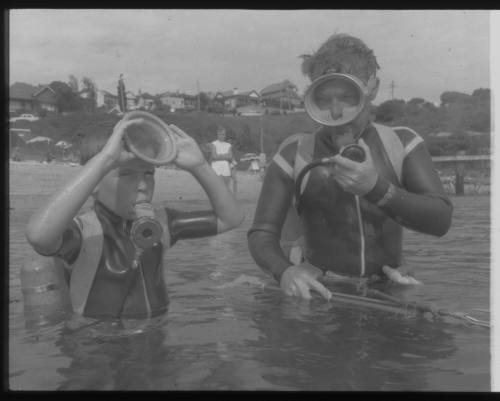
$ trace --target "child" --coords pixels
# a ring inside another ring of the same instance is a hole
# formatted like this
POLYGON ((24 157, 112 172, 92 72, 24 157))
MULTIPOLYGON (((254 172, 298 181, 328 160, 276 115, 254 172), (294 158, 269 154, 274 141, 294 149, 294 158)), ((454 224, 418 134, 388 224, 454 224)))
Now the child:
POLYGON ((213 169, 217 175, 223 179, 228 188, 231 188, 231 178, 232 180, 231 164, 233 160, 232 145, 226 141, 226 130, 222 127, 217 127, 217 139, 212 142, 212 151, 211 158, 212 162, 211 164, 213 169))
POLYGON ((69 277, 69 289, 73 311, 92 318, 113 317, 140 318, 158 315, 166 311, 168 302, 163 275, 163 253, 181 239, 214 235, 237 227, 243 220, 242 210, 222 181, 215 174, 206 161, 195 141, 175 125, 170 126, 176 137, 178 153, 174 161, 177 166, 190 172, 204 189, 214 210, 186 212, 181 212, 167 208, 151 209, 151 204, 155 183, 154 175, 155 167, 137 158, 124 148, 123 136, 127 128, 134 124, 142 124, 142 119, 118 122, 110 135, 89 135, 82 140, 81 163, 85 165, 78 174, 61 188, 48 202, 31 216, 26 232, 28 241, 39 254, 46 256, 54 256, 57 261, 63 261, 69 277), (149 209, 153 218, 161 224, 163 234, 159 243, 139 251, 131 236, 131 230, 142 210, 149 209), (90 195, 95 199, 91 212, 75 217, 90 195))

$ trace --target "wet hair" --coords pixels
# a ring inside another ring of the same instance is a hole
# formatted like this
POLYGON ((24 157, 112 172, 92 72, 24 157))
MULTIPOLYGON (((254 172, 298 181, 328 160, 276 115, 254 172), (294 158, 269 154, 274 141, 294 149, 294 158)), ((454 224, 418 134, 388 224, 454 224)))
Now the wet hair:
POLYGON ((118 118, 104 121, 87 128, 85 131, 78 135, 80 138, 80 164, 84 165, 92 158, 100 152, 104 147, 112 133, 115 125, 119 120, 118 118))
POLYGON ((372 75, 376 75, 376 72, 380 67, 372 50, 368 48, 364 42, 357 38, 343 33, 336 33, 328 38, 320 47, 317 51, 310 55, 302 55, 299 57, 303 59, 302 66, 302 72, 312 80, 328 72, 348 73, 356 76, 366 82, 372 75))

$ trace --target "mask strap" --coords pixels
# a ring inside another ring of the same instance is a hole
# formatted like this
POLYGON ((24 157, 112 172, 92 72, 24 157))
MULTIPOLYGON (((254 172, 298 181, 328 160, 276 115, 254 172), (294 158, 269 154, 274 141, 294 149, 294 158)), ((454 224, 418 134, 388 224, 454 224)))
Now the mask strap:
POLYGON ((373 91, 376 87, 377 83, 377 78, 374 72, 369 78, 366 84, 366 89, 367 91, 366 96, 370 96, 373 91))

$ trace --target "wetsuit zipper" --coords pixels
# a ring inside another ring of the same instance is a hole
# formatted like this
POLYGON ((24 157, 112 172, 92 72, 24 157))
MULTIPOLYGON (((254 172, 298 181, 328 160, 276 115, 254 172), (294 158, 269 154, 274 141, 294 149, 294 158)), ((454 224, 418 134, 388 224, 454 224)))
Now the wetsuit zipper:
POLYGON ((358 221, 360 237, 360 243, 361 247, 360 252, 360 266, 361 270, 360 273, 360 277, 363 277, 365 274, 365 240, 361 210, 359 196, 355 195, 356 208, 358 217, 358 221))

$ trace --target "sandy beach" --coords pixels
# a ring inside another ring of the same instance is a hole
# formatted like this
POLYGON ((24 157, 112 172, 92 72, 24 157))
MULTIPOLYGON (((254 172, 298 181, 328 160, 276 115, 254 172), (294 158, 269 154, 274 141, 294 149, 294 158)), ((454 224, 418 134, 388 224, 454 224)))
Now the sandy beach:
MULTIPOLYGON (((9 191, 10 207, 15 209, 33 209, 29 206, 34 202, 38 203, 41 199, 49 196, 65 182, 75 175, 82 167, 78 165, 61 164, 57 163, 15 162, 11 161, 9 165, 9 191)), ((153 203, 160 203, 164 201, 181 206, 183 200, 209 202, 202 188, 188 172, 180 170, 157 168, 155 173, 156 187, 153 203)), ((255 201, 258 197, 262 182, 257 176, 244 172, 238 172, 238 189, 237 198, 242 201, 255 201)), ((89 206, 89 201, 84 205, 84 209, 89 206)))

